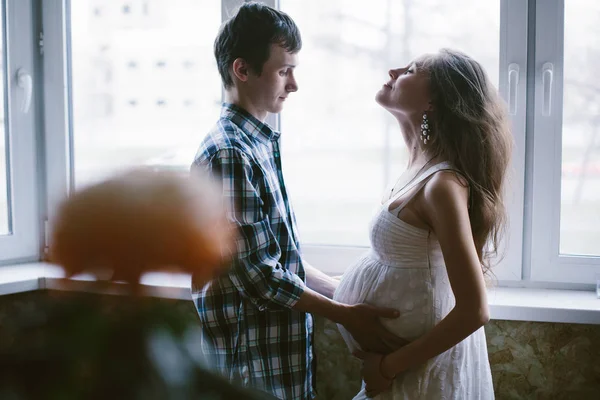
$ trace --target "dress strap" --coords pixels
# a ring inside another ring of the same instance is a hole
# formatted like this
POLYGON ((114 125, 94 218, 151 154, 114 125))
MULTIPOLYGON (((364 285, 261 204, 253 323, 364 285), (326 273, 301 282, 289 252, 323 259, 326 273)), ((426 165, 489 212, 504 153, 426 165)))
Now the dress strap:
POLYGON ((442 170, 456 170, 447 162, 441 162, 429 168, 416 179, 411 183, 399 191, 398 195, 393 197, 387 204, 387 207, 404 194, 413 188, 418 187, 418 189, 413 191, 409 197, 399 205, 393 209, 389 209, 389 212, 395 215, 399 215, 402 210, 420 191, 425 185, 428 180, 432 176, 436 173, 442 170))

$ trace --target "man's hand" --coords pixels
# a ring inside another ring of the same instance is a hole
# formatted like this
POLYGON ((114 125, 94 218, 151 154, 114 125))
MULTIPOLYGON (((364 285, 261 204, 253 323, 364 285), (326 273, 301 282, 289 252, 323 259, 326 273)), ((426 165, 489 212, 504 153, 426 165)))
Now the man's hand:
POLYGON ((382 374, 381 367, 381 363, 384 356, 380 354, 365 352, 358 350, 353 353, 353 355, 362 360, 361 374, 365 383, 365 387, 366 393, 369 398, 375 397, 383 392, 388 391, 391 387, 394 377, 387 377, 382 374))
POLYGON ((386 329, 381 323, 379 318, 396 318, 400 315, 397 310, 390 308, 382 308, 363 303, 355 305, 349 306, 346 315, 340 322, 351 334, 358 343, 363 351, 383 354, 387 354, 409 343, 407 340, 398 337, 386 329))
POLYGON ((306 286, 303 293, 293 307, 297 311, 314 313, 344 326, 359 344, 362 350, 382 354, 387 354, 407 344, 406 340, 398 337, 387 330, 380 322, 379 318, 396 318, 400 315, 397 310, 390 308, 382 308, 366 304, 348 305, 331 300, 306 286))

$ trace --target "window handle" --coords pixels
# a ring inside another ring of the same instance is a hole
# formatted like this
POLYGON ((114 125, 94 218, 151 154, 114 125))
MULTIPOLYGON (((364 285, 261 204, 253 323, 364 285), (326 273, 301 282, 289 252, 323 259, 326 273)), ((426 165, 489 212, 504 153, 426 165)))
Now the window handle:
POLYGON ((24 96, 23 101, 21 107, 21 111, 24 113, 28 113, 31 103, 33 86, 32 79, 31 75, 22 68, 17 71, 17 85, 24 90, 24 96))
POLYGON ((519 84, 519 71, 520 73, 519 65, 515 63, 511 63, 508 67, 508 107, 510 115, 516 115, 517 111, 518 86, 519 84))
POLYGON ((551 116, 552 98, 553 74, 553 64, 549 62, 543 64, 542 71, 543 100, 542 109, 542 116, 551 116))

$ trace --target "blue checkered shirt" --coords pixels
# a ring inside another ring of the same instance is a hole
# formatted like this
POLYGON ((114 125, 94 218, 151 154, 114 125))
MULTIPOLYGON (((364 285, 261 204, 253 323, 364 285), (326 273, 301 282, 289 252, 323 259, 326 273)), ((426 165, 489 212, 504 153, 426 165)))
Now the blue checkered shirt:
POLYGON ((214 361, 216 368, 232 380, 266 391, 282 399, 312 399, 315 395, 313 382, 315 363, 313 355, 313 320, 310 314, 292 310, 305 288, 305 272, 302 262, 295 218, 283 179, 280 154, 280 134, 239 107, 224 103, 219 121, 202 142, 192 166, 192 174, 196 169, 207 171, 221 183, 223 196, 230 210, 228 217, 238 227, 239 232, 229 272, 201 288, 193 287, 194 300, 201 320, 203 349, 214 361))

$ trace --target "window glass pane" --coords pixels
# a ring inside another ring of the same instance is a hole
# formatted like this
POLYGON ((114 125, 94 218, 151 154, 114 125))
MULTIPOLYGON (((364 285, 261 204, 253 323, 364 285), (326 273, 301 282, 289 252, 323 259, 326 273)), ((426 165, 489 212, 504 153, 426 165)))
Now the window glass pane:
POLYGON ((600 164, 600 84, 597 77, 600 66, 600 45, 596 39, 600 30, 600 4, 584 0, 570 0, 565 2, 564 87, 562 145, 561 212, 560 229, 560 251, 564 254, 600 256, 600 164))
POLYGON ((290 96, 281 119, 285 174, 297 214, 303 241, 317 244, 368 245, 368 223, 385 187, 397 178, 406 166, 407 157, 399 128, 393 118, 374 102, 375 94, 388 79, 388 69, 403 66, 422 53, 433 52, 443 47, 451 47, 468 53, 483 64, 494 83, 498 82, 500 33, 500 1, 461 0, 450 2, 442 0, 374 0, 367 2, 355 0, 280 0, 281 9, 289 14, 298 23, 303 39, 303 49, 299 56, 300 63, 296 73, 300 91, 290 96))
POLYGON ((9 159, 7 131, 5 128, 5 120, 6 116, 5 101, 6 94, 5 91, 4 51, 5 53, 4 38, 4 22, 3 18, 4 12, 4 2, 0 2, 0 50, 2 55, 0 58, 0 120, 0 235, 7 235, 9 232, 9 218, 8 195, 8 165, 9 159))
POLYGON ((73 89, 73 105, 75 176, 77 185, 86 184, 124 168, 143 165, 187 170, 201 139, 217 120, 221 102, 221 84, 213 54, 212 46, 220 24, 221 4, 220 0, 142 0, 124 1, 79 0, 71 2, 73 89))

